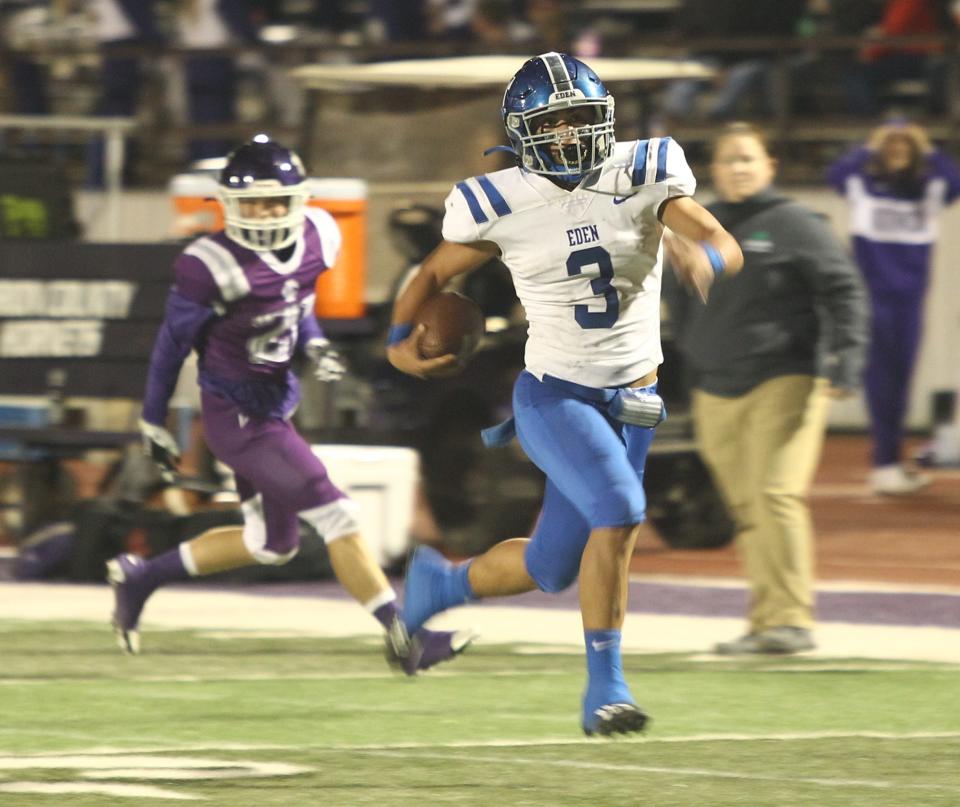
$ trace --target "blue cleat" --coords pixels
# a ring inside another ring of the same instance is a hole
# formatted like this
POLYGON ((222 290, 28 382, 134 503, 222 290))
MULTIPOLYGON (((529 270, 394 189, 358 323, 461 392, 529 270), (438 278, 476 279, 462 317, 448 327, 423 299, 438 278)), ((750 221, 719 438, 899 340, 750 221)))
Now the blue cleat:
POLYGON ((413 637, 432 616, 454 605, 462 604, 463 599, 457 601, 452 595, 455 567, 434 549, 421 545, 416 548, 409 562, 406 572, 402 613, 403 622, 409 635, 413 637))
POLYGON ((394 620, 386 634, 387 661, 411 676, 460 654, 477 636, 472 630, 448 631, 429 631, 422 626, 435 614, 473 599, 467 578, 468 565, 455 566, 434 549, 421 545, 415 549, 408 563, 404 586, 404 602, 400 618, 394 620))
POLYGON ((153 589, 139 582, 143 568, 143 561, 140 557, 130 554, 121 554, 106 563, 107 580, 113 588, 114 598, 114 609, 112 617, 112 623, 118 644, 123 651, 130 654, 138 654, 140 649, 140 640, 138 626, 142 610, 153 589))

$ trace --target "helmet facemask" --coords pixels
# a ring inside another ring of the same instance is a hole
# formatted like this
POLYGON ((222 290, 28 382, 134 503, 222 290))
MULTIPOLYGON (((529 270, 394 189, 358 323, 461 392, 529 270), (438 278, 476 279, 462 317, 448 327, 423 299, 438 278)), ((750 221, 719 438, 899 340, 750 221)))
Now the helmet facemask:
POLYGON ((294 185, 283 185, 278 180, 258 180, 243 188, 230 188, 220 185, 219 196, 225 210, 225 233, 233 240, 254 251, 271 251, 283 249, 296 241, 302 230, 305 219, 305 206, 310 194, 305 181, 294 185), (248 202, 256 200, 282 200, 286 200, 286 214, 268 217, 244 215, 243 207, 248 202))
POLYGON ((583 176, 602 165, 612 154, 615 141, 614 130, 614 97, 608 96, 601 98, 568 99, 521 113, 508 113, 505 118, 507 133, 517 150, 522 166, 533 173, 579 182, 583 176), (567 113, 575 119, 562 128, 544 128, 544 116, 567 113))

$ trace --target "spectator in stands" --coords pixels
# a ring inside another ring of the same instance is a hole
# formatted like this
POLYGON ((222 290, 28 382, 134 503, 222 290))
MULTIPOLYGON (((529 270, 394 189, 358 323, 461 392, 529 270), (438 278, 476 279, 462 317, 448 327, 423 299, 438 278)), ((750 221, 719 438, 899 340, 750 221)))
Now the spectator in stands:
POLYGON ((570 39, 569 25, 566 10, 562 0, 525 0, 524 5, 525 17, 535 30, 534 38, 549 48, 562 51, 566 49, 566 45, 570 39))
POLYGON ((40 32, 48 14, 62 9, 62 0, 52 4, 51 0, 0 0, 0 42, 3 46, 3 64, 9 96, 11 100, 10 111, 15 114, 39 115, 49 113, 50 107, 47 89, 47 68, 30 47, 31 32, 40 32))
MULTIPOLYGON (((662 102, 662 111, 671 121, 687 118, 696 113, 696 100, 700 93, 712 83, 716 89, 706 109, 706 116, 714 120, 728 120, 744 113, 743 106, 752 99, 759 114, 767 115, 773 112, 777 103, 774 64, 777 47, 769 46, 756 50, 738 51, 724 50, 710 52, 698 51, 691 56, 718 70, 717 77, 711 81, 684 79, 669 83, 662 102)), ((749 0, 684 0, 677 12, 676 30, 682 41, 687 39, 728 37, 733 45, 753 41, 763 47, 770 38, 791 36, 797 32, 797 27, 805 11, 808 0, 781 0, 774 15, 767 5, 749 0)))
POLYGON ((825 50, 819 47, 820 39, 832 37, 857 37, 877 19, 883 0, 808 0, 805 11, 798 22, 796 34, 811 44, 810 48, 794 57, 790 56, 790 78, 791 104, 795 112, 810 115, 822 114, 826 112, 848 112, 848 105, 843 82, 837 84, 836 77, 846 75, 852 63, 850 50, 825 50))
POLYGON ((368 26, 368 32, 373 32, 372 38, 376 41, 406 41, 421 40, 427 36, 427 12, 425 7, 428 0, 371 0, 369 16, 371 22, 368 26))
POLYGON ((470 21, 471 41, 491 52, 501 51, 515 43, 530 39, 533 33, 532 28, 520 22, 514 15, 512 0, 479 0, 475 12, 470 21))
MULTIPOLYGON (((95 36, 99 44, 101 60, 100 73, 100 95, 94 113, 99 116, 135 117, 137 111, 143 80, 143 54, 135 49, 160 42, 160 37, 156 24, 153 0, 85 0, 85 7, 93 14, 95 36)), ((96 138, 91 144, 88 154, 88 169, 87 184, 91 187, 102 187, 104 178, 104 143, 102 138, 96 138)), ((129 166, 135 162, 135 154, 132 145, 128 142, 125 175, 129 181, 129 166)))
POLYGON ((871 338, 865 381, 866 398, 871 421, 873 448, 871 483, 876 494, 910 494, 927 484, 925 477, 907 472, 902 463, 902 441, 911 381, 921 336, 924 297, 928 283, 937 218, 943 207, 960 197, 960 168, 944 154, 934 148, 922 127, 905 123, 889 123, 874 129, 867 143, 835 162, 828 170, 828 183, 847 197, 854 254, 867 287, 872 308, 871 338))
MULTIPOLYGON (((893 45, 876 43, 867 45, 861 49, 852 68, 845 77, 849 108, 855 114, 869 117, 881 113, 883 95, 896 81, 912 79, 929 84, 927 102, 930 111, 941 112, 943 108, 946 64, 942 58, 943 48, 937 43, 893 45)), ((949 14, 944 4, 935 0, 886 0, 878 23, 868 28, 863 34, 868 38, 900 37, 943 34, 952 27, 949 14)))
MULTIPOLYGON (((693 374, 692 411, 699 449, 734 517, 739 550, 751 591, 747 634, 715 646, 719 654, 792 653, 814 648, 813 533, 806 499, 820 456, 830 399, 858 387, 867 335, 865 294, 855 269, 821 218, 773 189, 776 166, 761 132, 746 123, 725 126, 715 143, 711 169, 718 200, 707 208, 738 239, 744 253, 744 268, 738 275, 718 278, 705 301, 690 296, 665 270, 664 293, 678 341, 693 374)), ((667 240, 667 256, 673 262, 679 238, 667 240)))
MULTIPOLYGON (((235 55, 229 52, 203 52, 208 50, 227 49, 242 44, 256 44, 257 34, 247 0, 178 0, 176 18, 179 44, 188 50, 197 52, 185 57, 184 65, 189 123, 193 126, 211 126, 233 123, 236 119, 238 73, 235 55)), ((234 138, 225 133, 220 135, 191 137, 188 144, 188 159, 192 161, 226 155, 234 138)))
POLYGON ((471 36, 470 25, 478 4, 478 0, 425 0, 424 8, 426 19, 426 26, 430 35, 436 38, 451 40, 469 40, 471 36))

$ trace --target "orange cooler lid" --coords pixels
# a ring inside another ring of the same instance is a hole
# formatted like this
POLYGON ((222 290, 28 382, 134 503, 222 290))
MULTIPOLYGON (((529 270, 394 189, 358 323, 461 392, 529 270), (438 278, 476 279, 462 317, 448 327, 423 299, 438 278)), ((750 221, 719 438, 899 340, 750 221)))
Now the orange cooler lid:
MULTIPOLYGON (((307 179, 311 197, 316 200, 349 201, 357 201, 366 200, 368 193, 368 185, 364 180, 355 178, 318 178, 312 177, 307 179)), ((173 176, 168 185, 169 196, 176 198, 184 197, 199 198, 216 198, 218 186, 216 178, 208 174, 184 173, 173 176)))

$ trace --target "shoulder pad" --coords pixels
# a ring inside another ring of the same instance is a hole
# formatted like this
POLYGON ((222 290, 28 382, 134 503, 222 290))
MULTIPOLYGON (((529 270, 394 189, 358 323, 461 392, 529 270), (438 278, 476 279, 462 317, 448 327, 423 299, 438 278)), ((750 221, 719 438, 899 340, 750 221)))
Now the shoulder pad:
POLYGON ((516 195, 516 182, 519 175, 517 169, 507 169, 487 175, 482 175, 457 182, 445 201, 446 211, 443 224, 443 237, 447 240, 464 243, 483 239, 486 232, 494 222, 515 211, 515 202, 510 202, 511 197, 516 195))
MULTIPOLYGON (((182 252, 182 257, 193 257, 204 267, 212 278, 223 300, 227 302, 246 296, 250 291, 250 284, 243 267, 234 254, 213 235, 208 235, 195 240, 182 252)), ((181 274, 192 271, 189 262, 178 260, 176 266, 178 286, 182 281, 181 274)))
POLYGON ((342 235, 339 227, 334 217, 327 211, 320 207, 307 204, 305 208, 306 221, 304 226, 313 225, 317 231, 321 244, 324 264, 330 268, 336 262, 342 246, 342 235))
POLYGON ((671 196, 680 195, 692 195, 696 188, 696 181, 686 161, 682 148, 671 137, 657 137, 636 141, 629 169, 631 187, 635 188, 650 184, 667 183, 671 196))

